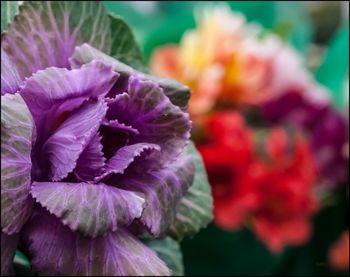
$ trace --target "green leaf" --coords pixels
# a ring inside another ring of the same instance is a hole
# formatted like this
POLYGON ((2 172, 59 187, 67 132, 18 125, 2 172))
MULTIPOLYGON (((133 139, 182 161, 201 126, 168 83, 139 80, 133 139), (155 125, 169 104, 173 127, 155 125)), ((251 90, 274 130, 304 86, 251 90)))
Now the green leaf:
POLYGON ((327 51, 324 56, 323 61, 316 73, 316 77, 317 81, 329 88, 331 94, 331 98, 334 104, 339 108, 343 108, 347 105, 346 96, 349 92, 347 90, 344 94, 344 86, 347 75, 348 77, 349 63, 349 22, 347 21, 345 25, 339 30, 331 41, 327 51))
POLYGON ((172 272, 172 276, 184 276, 183 258, 182 255, 179 243, 171 238, 169 237, 164 238, 166 239, 158 240, 148 240, 144 243, 154 250, 163 261, 167 264, 168 268, 170 268, 172 272))
POLYGON ((131 66, 136 69, 143 71, 148 71, 144 63, 142 53, 129 26, 125 23, 123 19, 117 15, 109 14, 110 21, 111 35, 112 39, 111 42, 111 48, 110 55, 119 60, 131 66))
POLYGON ((191 142, 187 150, 193 157, 196 169, 196 172, 193 184, 189 189, 187 193, 180 203, 177 213, 175 223, 172 225, 170 235, 177 240, 181 240, 185 237, 192 236, 198 232, 201 228, 206 227, 213 217, 213 201, 211 195, 211 190, 201 156, 196 149, 192 142, 191 142))
POLYGON ((11 22, 14 17, 18 12, 18 1, 1 1, 1 33, 2 33, 7 30, 8 24, 11 23, 11 22))

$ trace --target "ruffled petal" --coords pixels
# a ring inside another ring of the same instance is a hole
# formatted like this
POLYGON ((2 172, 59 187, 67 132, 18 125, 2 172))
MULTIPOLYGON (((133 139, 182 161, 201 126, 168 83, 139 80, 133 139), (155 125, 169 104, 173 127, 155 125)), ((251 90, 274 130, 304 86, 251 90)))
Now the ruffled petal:
MULTIPOLYGON (((102 125, 107 126, 114 129, 124 132, 130 133, 134 135, 139 135, 139 131, 136 129, 130 126, 123 124, 125 123, 121 123, 116 119, 114 120, 109 120, 111 121, 106 120, 105 122, 102 122, 102 125)), ((108 101, 107 102, 108 104, 108 101)))
MULTIPOLYGON (((117 119, 113 120, 109 120, 105 119, 102 123, 100 130, 99 130, 102 137, 103 152, 105 157, 109 159, 115 154, 117 150, 128 145, 131 137, 137 136, 140 134, 138 130, 129 125, 119 122, 117 119)), ((108 101, 108 97, 106 102, 110 105, 112 101, 108 101)), ((124 94, 120 95, 121 96, 124 94)))
POLYGON ((188 114, 184 113, 176 106, 174 106, 164 94, 162 89, 155 82, 143 80, 134 76, 130 76, 129 81, 128 94, 121 94, 116 96, 117 100, 109 104, 109 110, 106 117, 111 120, 115 119, 138 130, 141 135, 131 137, 129 143, 137 143, 144 142, 157 144, 161 147, 161 151, 156 159, 163 168, 170 162, 176 159, 179 154, 181 153, 188 142, 190 135, 191 124, 188 114))
POLYGON ((80 183, 42 182, 34 182, 32 186, 31 192, 36 201, 46 208, 52 213, 61 219, 64 224, 69 226, 74 231, 78 231, 83 235, 95 238, 108 232, 117 230, 118 227, 128 225, 136 218, 140 218, 143 208, 144 200, 140 194, 120 189, 102 184, 80 183))
POLYGON ((50 167, 48 170, 48 175, 51 180, 56 181, 61 180, 67 176, 76 166, 78 158, 97 131, 107 111, 107 106, 103 100, 90 100, 82 105, 79 109, 75 110, 62 124, 48 140, 44 143, 42 150, 42 159, 47 160, 50 167))
POLYGON ((138 191, 145 194, 146 202, 145 209, 139 221, 145 226, 146 226, 148 231, 155 236, 162 236, 164 233, 174 221, 177 207, 180 201, 191 185, 192 185, 195 171, 191 156, 184 154, 182 154, 176 161, 170 164, 168 168, 161 170, 149 172, 139 170, 136 175, 135 172, 126 172, 124 177, 120 179, 109 180, 110 183, 127 190, 138 191))
POLYGON ((108 176, 112 174, 122 174, 136 158, 147 153, 152 152, 158 151, 161 149, 158 145, 146 143, 137 143, 139 144, 134 144, 123 147, 118 150, 112 158, 107 161, 105 168, 104 166, 103 174, 99 176, 94 180, 97 182, 108 176))
POLYGON ((106 95, 112 87, 117 79, 119 74, 112 71, 110 67, 104 65, 98 61, 94 61, 76 70, 70 70, 58 68, 48 68, 35 74, 30 78, 26 80, 21 90, 21 94, 28 106, 33 116, 37 126, 40 126, 41 121, 48 116, 52 126, 52 124, 58 116, 65 112, 70 111, 79 106, 90 97, 97 97, 106 95), (53 112, 56 116, 50 117, 53 112))
POLYGON ((104 96, 111 88, 118 77, 118 74, 112 72, 110 68, 105 66, 99 62, 92 62, 77 70, 73 70, 69 71, 65 69, 53 68, 49 68, 43 71, 39 71, 26 81, 20 92, 33 116, 35 122, 37 133, 37 140, 33 150, 34 171, 34 175, 37 179, 41 178, 42 172, 40 172, 41 165, 36 163, 41 161, 41 147, 52 133, 67 116, 73 111, 79 107, 90 97, 96 98, 100 96, 104 96))
POLYGON ((105 165, 105 159, 103 155, 102 149, 102 145, 100 139, 99 133, 96 133, 92 138, 81 154, 77 161, 77 165, 74 171, 76 177, 80 180, 91 181, 102 172, 102 170, 105 165))
POLYGON ((154 252, 143 244, 129 232, 123 229, 117 231, 95 239, 86 238, 71 230, 65 226, 56 218, 45 211, 39 210, 34 215, 30 223, 26 226, 24 239, 23 240, 25 245, 29 250, 33 268, 41 275, 51 275, 56 276, 60 275, 71 276, 151 276, 155 275, 160 276, 170 275, 169 269, 166 266, 157 256, 154 252))

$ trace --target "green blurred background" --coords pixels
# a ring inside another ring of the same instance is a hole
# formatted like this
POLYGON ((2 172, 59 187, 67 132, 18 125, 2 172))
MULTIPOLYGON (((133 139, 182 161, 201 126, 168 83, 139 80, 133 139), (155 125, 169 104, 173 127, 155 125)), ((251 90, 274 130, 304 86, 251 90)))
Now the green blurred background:
MULTIPOLYGON (((329 266, 327 261, 329 248, 348 226, 347 219, 349 215, 348 194, 344 188, 334 193, 318 215, 314 219, 314 233, 312 239, 305 245, 301 247, 287 248, 281 255, 273 255, 247 230, 242 230, 238 232, 226 232, 219 229, 212 224, 208 228, 203 230, 193 238, 184 240, 181 244, 182 248, 186 275, 335 275, 348 275, 348 272, 334 272, 329 266)), ((318 81, 330 89, 333 102, 340 109, 345 109, 348 97, 348 91, 344 92, 344 82, 348 78, 349 56, 349 38, 348 15, 349 3, 344 1, 307 2, 241 1, 227 2, 232 10, 242 12, 248 20, 259 23, 268 30, 275 32, 292 44, 307 57, 309 68, 313 70, 318 81)), ((136 39, 142 48, 146 61, 148 61, 154 49, 158 46, 170 43, 178 43, 185 30, 194 28, 193 10, 195 6, 208 5, 209 2, 186 1, 182 2, 172 1, 130 1, 126 2, 104 1, 107 11, 121 15, 133 29, 136 39)))

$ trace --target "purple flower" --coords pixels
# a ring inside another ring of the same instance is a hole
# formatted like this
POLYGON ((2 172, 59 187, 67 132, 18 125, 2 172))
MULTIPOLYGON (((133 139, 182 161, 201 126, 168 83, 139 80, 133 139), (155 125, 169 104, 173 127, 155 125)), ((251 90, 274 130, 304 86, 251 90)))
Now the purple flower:
MULTIPOLYGON (((88 273, 88 259, 89 251, 112 256, 100 257, 101 261, 110 261, 111 265, 104 265, 100 274, 124 274, 118 263, 123 259, 144 259, 144 265, 138 261, 140 267, 128 272, 139 274, 167 274, 167 269, 156 256, 136 239, 134 235, 145 234, 158 237, 165 233, 174 219, 177 204, 192 183, 194 169, 190 157, 182 153, 189 139, 191 125, 187 114, 171 103, 157 83, 138 76, 123 77, 99 61, 93 61, 77 69, 70 70, 52 67, 36 73, 24 82, 20 92, 32 116, 36 129, 36 137, 30 157, 28 151, 16 154, 17 161, 22 160, 26 162, 17 168, 26 181, 18 190, 22 190, 20 198, 9 193, 8 198, 12 200, 11 208, 21 212, 21 220, 17 217, 9 217, 10 211, 2 215, 9 221, 1 227, 8 235, 16 232, 28 217, 35 198, 33 214, 22 232, 23 241, 28 250, 34 266, 41 274, 65 274, 88 273), (61 252, 59 259, 61 266, 55 266, 57 251, 61 252), (55 250, 50 252, 47 246, 53 243, 55 250), (120 92, 115 92, 124 86, 120 92)), ((15 167, 9 153, 3 157, 3 167, 8 168, 15 167)), ((8 152, 15 151, 10 140, 3 146, 8 152)))
MULTIPOLYGON (((183 88, 170 80, 160 79, 138 72, 101 52, 87 44, 74 48, 82 43, 80 28, 87 24, 83 19, 69 21, 70 17, 66 2, 60 9, 53 10, 52 5, 62 5, 54 1, 45 8, 36 2, 23 7, 20 15, 2 38, 1 59, 1 84, 2 88, 1 119, 2 134, 1 139, 2 168, 1 173, 1 210, 2 274, 8 274, 11 270, 11 261, 19 241, 23 251, 30 257, 33 269, 41 275, 169 275, 170 271, 152 250, 142 243, 140 238, 159 238, 165 236, 174 222, 178 204, 193 182, 195 168, 191 156, 184 150, 189 141, 191 126, 188 114, 175 104, 185 102, 175 93, 183 88), (61 12, 63 20, 55 22, 55 16, 61 12), (78 27, 72 28, 72 21, 76 23, 78 27)), ((101 33, 86 40, 101 49, 101 40, 108 40, 108 35, 104 35, 103 20, 95 17, 90 30, 95 30, 100 23, 101 33)), ((101 4, 85 4, 83 12, 92 12, 99 16, 101 4)))
POLYGON ((302 129, 309 134, 311 144, 317 164, 319 169, 323 184, 331 188, 341 184, 346 184, 348 177, 348 159, 345 154, 345 148, 349 141, 348 134, 348 122, 345 117, 338 111, 334 109, 328 101, 322 101, 314 99, 312 95, 303 94, 298 91, 291 90, 274 99, 267 102, 262 106, 261 110, 263 118, 268 122, 273 124, 284 123, 289 124, 302 129))
MULTIPOLYGON (((8 199, 12 199, 11 208, 21 212, 21 219, 4 214, 7 221, 2 227, 8 235, 17 231, 31 212, 30 208, 35 198, 33 214, 22 232, 23 240, 32 258, 33 266, 42 274, 87 274, 89 269, 89 252, 107 256, 98 258, 108 262, 101 269, 100 274, 125 274, 119 264, 122 259, 138 260, 138 267, 127 273, 144 274, 167 274, 167 269, 156 256, 136 239, 135 235, 146 233, 157 238, 167 230, 175 217, 175 207, 193 181, 193 167, 190 157, 182 153, 189 139, 191 125, 187 114, 171 103, 157 83, 138 76, 122 76, 101 62, 94 61, 77 69, 70 70, 52 67, 36 73, 23 83, 20 92, 32 116, 36 129, 36 137, 30 157, 28 151, 16 154, 16 159, 26 161, 19 169, 26 181, 18 190, 22 190, 20 199, 9 191, 8 199), (47 245, 55 245, 51 253, 47 245), (58 259, 60 266, 55 266, 58 259)), ((3 157, 3 167, 8 168, 15 167, 9 153, 3 157)), ((15 151, 10 140, 3 146, 8 152, 15 151)))

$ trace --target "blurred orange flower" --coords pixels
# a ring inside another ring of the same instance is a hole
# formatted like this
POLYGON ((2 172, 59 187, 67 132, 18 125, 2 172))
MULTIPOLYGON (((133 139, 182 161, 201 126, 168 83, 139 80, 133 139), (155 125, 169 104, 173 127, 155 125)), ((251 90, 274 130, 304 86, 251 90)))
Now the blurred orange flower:
POLYGON ((262 56, 248 45, 256 34, 255 30, 246 27, 245 19, 241 14, 231 12, 227 6, 220 6, 209 10, 205 10, 197 14, 197 29, 186 32, 183 37, 179 46, 173 45, 165 46, 155 50, 151 62, 151 67, 154 73, 161 76, 174 78, 184 83, 190 87, 193 93, 189 107, 191 114, 195 116, 203 114, 213 107, 219 95, 236 103, 256 103, 263 95, 263 86, 268 82, 269 76, 270 61, 262 56))
POLYGON ((315 196, 314 187, 316 175, 315 163, 312 157, 309 146, 304 138, 299 134, 289 135, 285 129, 275 128, 269 131, 263 145, 256 145, 258 135, 253 133, 251 129, 245 125, 243 118, 238 113, 232 112, 227 113, 223 112, 209 117, 208 126, 211 137, 209 142, 198 147, 203 157, 213 191, 215 222, 223 228, 231 230, 241 228, 244 224, 248 224, 260 239, 274 252, 282 251, 284 245, 299 245, 308 240, 311 232, 310 217, 318 210, 318 202, 315 196))
MULTIPOLYGON (((243 15, 231 11, 228 6, 224 5, 200 11, 196 15, 197 28, 193 30, 187 31, 183 36, 179 45, 170 45, 158 48, 154 51, 151 61, 151 67, 154 73, 161 76, 174 78, 187 85, 192 89, 192 95, 189 105, 189 110, 194 120, 214 108, 219 101, 234 105, 257 105, 266 100, 292 89, 304 93, 310 91, 315 91, 315 85, 311 74, 307 71, 302 58, 295 50, 283 42, 275 35, 271 33, 262 35, 263 31, 261 27, 247 23, 243 15)), ((317 91, 318 97, 325 97, 326 93, 322 93, 318 87, 317 91)))
POLYGON ((335 242, 333 246, 331 248, 329 254, 329 260, 330 264, 334 269, 341 270, 347 270, 349 267, 349 231, 344 231, 339 240, 335 242))

